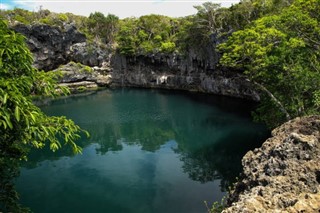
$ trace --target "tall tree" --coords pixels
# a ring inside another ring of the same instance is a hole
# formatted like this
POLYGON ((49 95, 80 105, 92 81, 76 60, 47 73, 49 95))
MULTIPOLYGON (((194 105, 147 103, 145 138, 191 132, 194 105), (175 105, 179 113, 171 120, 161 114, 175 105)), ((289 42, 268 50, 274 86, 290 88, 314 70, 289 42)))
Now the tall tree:
POLYGON ((93 35, 95 36, 97 40, 101 40, 105 43, 113 43, 114 39, 114 36, 117 30, 119 19, 118 17, 112 14, 108 14, 107 16, 100 12, 94 12, 96 13, 91 13, 87 21, 88 27, 93 35))
POLYGON ((115 15, 111 14, 108 14, 106 17, 107 33, 107 42, 112 44, 113 42, 114 44, 115 35, 118 30, 119 24, 119 17, 115 15))

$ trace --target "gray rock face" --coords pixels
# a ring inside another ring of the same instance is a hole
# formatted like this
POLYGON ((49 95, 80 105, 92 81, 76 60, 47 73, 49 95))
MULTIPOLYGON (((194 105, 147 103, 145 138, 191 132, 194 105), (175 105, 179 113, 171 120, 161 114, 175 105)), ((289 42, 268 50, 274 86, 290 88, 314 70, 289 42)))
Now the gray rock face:
POLYGON ((211 64, 204 60, 199 59, 194 56, 189 56, 186 58, 182 58, 174 54, 167 55, 163 54, 157 54, 159 55, 139 56, 141 57, 129 58, 124 56, 116 55, 113 57, 111 65, 113 70, 112 74, 113 80, 112 84, 118 86, 127 86, 153 88, 160 88, 196 91, 236 97, 258 101, 259 99, 259 94, 254 90, 252 85, 242 76, 235 72, 225 72, 214 69, 214 64, 211 64))
POLYGON ((286 123, 272 131, 273 137, 268 139, 260 148, 248 152, 244 157, 242 161, 244 169, 244 179, 236 184, 235 188, 228 198, 230 207, 223 211, 224 213, 239 212, 320 212, 320 116, 311 116, 309 117, 297 118, 286 123))
POLYGON ((85 42, 81 42, 83 43, 78 43, 74 44, 69 48, 70 52, 69 57, 72 61, 79 62, 86 65, 91 66, 102 66, 103 62, 109 61, 110 55, 109 57, 108 51, 104 50, 103 50, 97 45, 93 44, 89 44, 85 42))
POLYGON ((78 43, 85 42, 86 38, 84 34, 78 32, 76 28, 72 25, 66 25, 64 31, 56 27, 41 24, 28 26, 20 24, 13 26, 14 30, 26 36, 28 45, 35 59, 34 64, 35 68, 46 70, 46 71, 56 69, 60 64, 65 64, 70 61, 70 53, 69 49, 72 44, 78 43))

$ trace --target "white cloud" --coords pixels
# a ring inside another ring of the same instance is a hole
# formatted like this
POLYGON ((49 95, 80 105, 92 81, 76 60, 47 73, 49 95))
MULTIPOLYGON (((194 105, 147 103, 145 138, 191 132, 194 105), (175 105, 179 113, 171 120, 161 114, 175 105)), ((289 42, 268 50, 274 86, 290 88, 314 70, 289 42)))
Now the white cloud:
POLYGON ((0 9, 2 10, 6 10, 10 9, 10 5, 6 4, 0 3, 0 9))
MULTIPOLYGON (((86 0, 69 0, 65 1, 59 0, 18 0, 14 2, 22 7, 30 10, 37 11, 41 6, 43 9, 47 9, 54 12, 70 12, 78 15, 82 15, 87 16, 91 13, 96 11, 101 12, 105 14, 111 13, 116 15, 122 18, 134 16, 138 17, 142 15, 153 14, 158 14, 165 15, 173 17, 179 17, 194 14, 197 12, 193 7, 195 5, 199 5, 207 1, 205 0, 198 0, 194 1, 186 0, 94 0, 90 1, 86 0)), ((210 0, 215 3, 220 3, 224 6, 229 6, 233 3, 239 2, 239 0, 210 0)))

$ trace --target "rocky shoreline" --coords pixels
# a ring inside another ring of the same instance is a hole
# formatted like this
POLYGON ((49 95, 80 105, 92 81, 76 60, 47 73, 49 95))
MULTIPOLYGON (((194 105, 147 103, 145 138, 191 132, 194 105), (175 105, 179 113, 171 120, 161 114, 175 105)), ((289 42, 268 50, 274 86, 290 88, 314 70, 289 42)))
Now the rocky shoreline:
POLYGON ((227 201, 229 207, 224 210, 223 213, 240 212, 320 212, 320 116, 310 116, 308 117, 296 118, 280 126, 272 131, 272 137, 266 140, 261 147, 247 153, 242 159, 243 171, 243 176, 241 180, 235 184, 235 188, 229 195, 227 201))

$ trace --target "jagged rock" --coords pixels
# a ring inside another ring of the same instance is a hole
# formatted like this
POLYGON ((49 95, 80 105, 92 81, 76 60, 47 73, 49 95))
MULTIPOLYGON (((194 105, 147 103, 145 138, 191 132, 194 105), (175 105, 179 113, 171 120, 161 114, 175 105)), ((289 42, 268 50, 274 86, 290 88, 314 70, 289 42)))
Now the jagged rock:
POLYGON ((272 131, 273 137, 268 139, 260 148, 248 152, 243 158, 242 163, 244 168, 242 180, 235 184, 235 188, 228 197, 228 203, 230 207, 224 210, 223 213, 236 212, 320 212, 320 116, 310 116, 294 119, 284 124, 272 131))
POLYGON ((127 57, 119 55, 114 55, 111 62, 113 80, 112 84, 118 86, 127 86, 155 88, 177 89, 182 90, 197 91, 216 94, 236 97, 259 101, 260 99, 259 95, 251 83, 238 73, 229 71, 225 72, 217 69, 213 69, 214 66, 205 60, 196 57, 195 55, 186 57, 183 60, 180 56, 173 53, 174 54, 154 54, 146 56, 133 57, 127 57))
POLYGON ((28 45, 34 57, 34 66, 39 69, 42 69, 48 71, 57 68, 59 65, 64 64, 70 61, 69 52, 70 46, 76 43, 85 42, 86 40, 85 35, 77 31, 76 27, 72 25, 66 25, 62 31, 60 28, 43 24, 39 24, 27 26, 22 24, 17 24, 12 27, 15 31, 20 33, 26 36, 28 45))
POLYGON ((70 58, 74 61, 93 67, 94 66, 102 66, 103 63, 107 60, 109 60, 109 54, 107 50, 103 50, 98 46, 94 44, 90 44, 90 45, 85 42, 81 42, 83 43, 77 43, 71 46, 70 49, 70 58))

